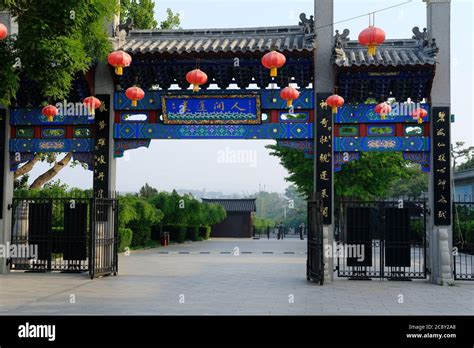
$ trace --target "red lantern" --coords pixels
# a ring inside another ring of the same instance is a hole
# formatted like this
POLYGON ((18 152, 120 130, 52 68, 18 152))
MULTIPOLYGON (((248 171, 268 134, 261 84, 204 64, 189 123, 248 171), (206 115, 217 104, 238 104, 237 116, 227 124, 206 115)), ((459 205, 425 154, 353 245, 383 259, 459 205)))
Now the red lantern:
POLYGON ((143 90, 141 88, 137 87, 131 87, 127 89, 125 95, 126 93, 127 98, 129 98, 132 102, 132 106, 135 107, 138 105, 138 100, 142 100, 144 98, 145 94, 143 90))
POLYGON ((359 35, 358 40, 360 44, 364 46, 368 46, 368 56, 374 56, 376 52, 376 46, 382 44, 385 40, 385 32, 381 29, 377 27, 373 26, 369 26, 369 27, 362 31, 359 35))
POLYGON ((110 53, 108 57, 108 60, 109 64, 115 67, 115 73, 118 75, 123 75, 123 68, 126 67, 130 66, 130 65, 132 61, 132 57, 127 53, 123 51, 115 51, 111 53, 110 53))
POLYGON ((59 111, 58 110, 55 106, 51 105, 46 105, 42 110, 42 114, 47 117, 48 121, 49 122, 53 122, 54 117, 58 115, 59 111))
POLYGON ((276 77, 277 75, 277 69, 280 68, 285 65, 286 61, 286 57, 282 54, 276 51, 271 51, 263 56, 261 61, 263 66, 268 69, 270 69, 270 76, 272 77, 276 77))
POLYGON ((89 97, 88 97, 83 100, 83 104, 87 107, 88 110, 90 115, 93 116, 95 115, 95 110, 99 108, 101 105, 101 101, 95 97, 91 96, 89 97))
POLYGON ((386 115, 391 114, 389 113, 393 110, 392 109, 389 103, 384 102, 379 104, 375 107, 374 111, 381 116, 381 119, 384 120, 386 119, 386 115))
POLYGON ((337 109, 338 107, 342 107, 344 104, 344 99, 340 96, 336 94, 330 96, 326 101, 327 104, 332 107, 332 113, 337 113, 337 109))
POLYGON ((193 92, 198 92, 200 89, 200 85, 204 84, 208 81, 208 77, 204 72, 199 69, 195 69, 187 73, 186 78, 187 82, 193 85, 193 92))
POLYGON ((285 87, 280 93, 280 95, 282 99, 287 101, 287 107, 291 107, 294 100, 298 99, 299 95, 300 95, 299 91, 292 87, 285 87))
POLYGON ((4 24, 0 23, 0 40, 1 40, 5 39, 8 35, 8 29, 4 24))
POLYGON ((418 121, 419 124, 423 123, 423 119, 428 116, 426 115, 428 114, 426 110, 422 108, 416 108, 411 114, 411 115, 413 119, 418 121))

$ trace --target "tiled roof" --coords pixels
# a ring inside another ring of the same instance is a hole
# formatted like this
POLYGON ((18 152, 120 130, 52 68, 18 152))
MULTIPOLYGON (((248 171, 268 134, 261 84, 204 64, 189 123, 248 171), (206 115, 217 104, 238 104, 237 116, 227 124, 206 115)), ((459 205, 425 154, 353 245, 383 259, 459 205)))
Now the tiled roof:
POLYGON ((175 30, 132 30, 119 48, 129 53, 166 53, 173 54, 180 53, 209 52, 264 52, 272 50, 285 51, 311 51, 314 47, 315 35, 306 32, 304 26, 299 25, 295 26, 266 27, 258 28, 232 29, 175 30))
POLYGON ((201 199, 206 203, 214 203, 219 204, 223 206, 227 212, 256 212, 256 202, 255 204, 256 199, 201 199))
POLYGON ((346 29, 341 35, 337 31, 335 38, 336 43, 334 53, 334 62, 338 67, 383 66, 389 67, 394 66, 436 65, 436 55, 438 51, 435 40, 430 41, 426 28, 422 33, 417 26, 413 30, 414 35, 412 39, 391 39, 387 40, 381 45, 377 46, 377 51, 374 57, 369 56, 367 47, 361 46, 357 40, 349 40, 348 36, 350 32, 346 29))

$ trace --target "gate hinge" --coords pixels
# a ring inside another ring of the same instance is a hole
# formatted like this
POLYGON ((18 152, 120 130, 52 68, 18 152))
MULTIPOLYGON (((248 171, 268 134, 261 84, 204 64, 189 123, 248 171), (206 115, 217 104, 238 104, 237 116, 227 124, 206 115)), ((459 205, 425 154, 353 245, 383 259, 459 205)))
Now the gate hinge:
POLYGON ((7 206, 7 209, 10 210, 12 209, 13 206, 14 205, 9 203, 7 206))

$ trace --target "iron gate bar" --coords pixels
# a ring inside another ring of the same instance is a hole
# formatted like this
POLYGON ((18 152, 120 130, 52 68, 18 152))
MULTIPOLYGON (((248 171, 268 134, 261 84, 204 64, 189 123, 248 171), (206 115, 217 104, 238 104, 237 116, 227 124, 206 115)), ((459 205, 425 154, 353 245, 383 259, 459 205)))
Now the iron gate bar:
POLYGON ((116 199, 104 199, 101 204, 111 212, 104 211, 97 213, 94 198, 77 196, 69 197, 14 197, 12 201, 12 216, 11 245, 16 246, 16 250, 22 250, 23 254, 11 257, 6 261, 11 270, 17 270, 29 272, 47 272, 58 271, 64 273, 79 273, 95 271, 95 275, 103 275, 109 272, 117 275, 118 251, 117 225, 118 217, 118 204, 116 199), (101 227, 102 234, 109 238, 98 241, 93 240, 98 235, 92 233, 97 226, 94 220, 99 219, 103 220, 108 217, 106 224, 101 227), (99 255, 101 255, 100 264, 95 263, 92 257, 93 246, 98 246, 99 255), (31 252, 37 250, 36 255, 25 254, 26 249, 31 252), (103 254, 105 249, 108 254, 103 254))
POLYGON ((322 286, 324 282, 324 270, 323 247, 323 220, 322 209, 323 203, 321 199, 317 199, 308 201, 308 220, 307 251, 307 280, 309 281, 313 280, 318 281, 322 286))
POLYGON ((426 279, 426 201, 405 199, 403 200, 386 200, 370 201, 342 200, 337 211, 336 223, 339 240, 335 243, 339 250, 337 257, 337 265, 336 269, 338 277, 347 277, 351 279, 365 280, 374 278, 396 280, 426 279), (364 252, 363 259, 348 253, 358 250, 364 252))
POLYGON ((453 271, 455 280, 474 281, 474 202, 471 196, 466 196, 462 198, 459 196, 453 203, 453 248, 455 248, 455 252, 453 252, 454 266, 453 271))
POLYGON ((118 200, 106 198, 96 198, 92 200, 91 206, 93 217, 91 231, 91 260, 90 275, 91 279, 112 274, 116 275, 118 271, 118 200))

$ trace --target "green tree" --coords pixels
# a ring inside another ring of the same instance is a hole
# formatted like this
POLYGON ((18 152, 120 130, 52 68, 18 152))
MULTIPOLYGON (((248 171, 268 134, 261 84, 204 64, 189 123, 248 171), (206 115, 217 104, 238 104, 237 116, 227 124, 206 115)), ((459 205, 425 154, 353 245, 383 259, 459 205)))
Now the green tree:
POLYGON ((148 183, 144 183, 146 184, 140 188, 139 195, 140 197, 149 198, 153 197, 154 195, 158 194, 158 190, 148 185, 148 183))
MULTIPOLYGON (((98 60, 104 61, 111 48, 104 25, 104 20, 110 20, 117 9, 115 2, 108 0, 97 0, 85 2, 72 0, 61 1, 61 7, 56 1, 50 0, 35 1, 27 0, 0 0, 0 11, 8 11, 17 19, 19 30, 18 35, 11 35, 0 43, 0 103, 8 107, 15 98, 19 88, 21 79, 27 77, 29 81, 34 81, 38 92, 43 98, 45 103, 64 99, 68 97, 73 82, 77 75, 85 73, 98 60)), ((54 178, 59 171, 71 163, 78 164, 72 160, 72 154, 67 154, 57 161, 58 153, 45 155, 36 154, 35 158, 24 165, 16 172, 15 180, 31 171, 36 163, 45 161, 52 164, 51 168, 35 180, 30 187, 39 188, 54 178)))
POLYGON ((428 175, 421 170, 417 164, 413 164, 406 167, 407 176, 394 181, 391 188, 390 187, 389 195, 393 197, 402 196, 407 196, 416 198, 420 196, 428 191, 428 175))
POLYGON ((133 195, 126 195, 121 197, 120 196, 119 209, 119 220, 123 227, 130 228, 133 232, 131 245, 136 246, 145 245, 150 239, 152 226, 158 224, 162 219, 164 215, 163 212, 157 209, 143 198, 133 195))
MULTIPOLYGON (((385 197, 390 194, 390 190, 394 182, 401 179, 410 177, 407 171, 407 164, 400 153, 384 153, 368 152, 361 154, 360 160, 344 164, 341 171, 335 174, 335 193, 336 197, 351 197, 357 199, 367 199, 379 197, 385 197)), ((289 174, 286 180, 296 185, 299 192, 306 198, 310 197, 313 191, 313 160, 305 158, 304 153, 298 150, 281 147, 277 145, 270 145, 266 147, 272 150, 271 155, 279 157, 282 165, 288 170, 289 174)))
POLYGON ((110 51, 111 47, 104 24, 104 20, 110 20, 116 9, 115 1, 105 0, 96 0, 87 2, 72 0, 62 0, 59 7, 57 1, 49 0, 36 1, 18 0, 0 0, 0 10, 8 11, 17 18, 19 29, 18 35, 12 37, 0 46, 0 54, 2 61, 0 68, 0 76, 5 78, 2 82, 0 101, 5 105, 10 105, 10 101, 15 98, 19 85, 18 83, 20 76, 27 76, 29 80, 34 81, 38 90, 45 100, 53 101, 67 98, 76 75, 80 73, 85 73, 96 60, 105 60, 106 56, 110 51), (14 68, 12 62, 16 63, 14 68))
POLYGON ((181 24, 179 13, 175 14, 173 12, 169 7, 167 10, 167 18, 163 21, 161 22, 160 27, 162 29, 167 30, 176 29, 180 28, 180 24, 181 24))
POLYGON ((456 171, 469 169, 474 168, 474 146, 466 147, 464 142, 456 142, 452 147, 451 151, 453 172, 456 171), (458 161, 465 161, 458 166, 458 161))
MULTIPOLYGON (((121 13, 124 20, 132 19, 134 29, 154 29, 158 27, 158 23, 154 17, 155 5, 154 0, 121 0, 121 13)), ((161 29, 175 29, 179 27, 180 23, 179 14, 174 14, 172 10, 168 8, 167 10, 167 18, 159 25, 161 29)))

